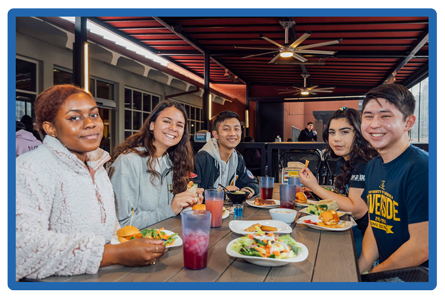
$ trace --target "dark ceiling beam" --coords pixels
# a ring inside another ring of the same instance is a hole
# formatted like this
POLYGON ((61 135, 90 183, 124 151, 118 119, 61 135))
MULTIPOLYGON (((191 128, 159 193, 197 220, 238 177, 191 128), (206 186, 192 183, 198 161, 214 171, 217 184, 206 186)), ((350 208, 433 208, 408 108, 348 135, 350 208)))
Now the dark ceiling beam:
MULTIPOLYGON (((153 18, 166 28, 170 30, 173 33, 185 41, 193 47, 204 55, 205 55, 206 51, 200 47, 196 41, 192 40, 184 34, 179 32, 183 29, 174 24, 173 26, 169 24, 161 18, 159 17, 153 17, 153 18)), ((212 56, 210 52, 210 59, 217 64, 223 68, 228 70, 230 72, 235 76, 238 76, 238 79, 245 84, 247 84, 245 80, 241 77, 232 71, 212 56)))
POLYGON ((397 73, 406 65, 429 40, 429 34, 427 31, 421 39, 420 37, 420 40, 412 49, 408 55, 399 65, 395 67, 389 76, 384 80, 383 84, 388 84, 393 83, 395 82, 397 73))
MULTIPOLYGON (((371 22, 350 22, 320 23, 298 23, 294 26, 298 31, 298 27, 309 26, 329 26, 329 27, 345 25, 348 26, 373 25, 398 25, 396 24, 405 25, 428 25, 428 20, 423 21, 393 21, 371 22)), ((213 25, 184 25, 183 23, 182 27, 187 29, 202 28, 216 29, 225 28, 229 28, 233 27, 238 28, 251 28, 258 27, 262 28, 267 27, 274 27, 281 26, 278 24, 235 24, 213 25)))
POLYGON ((405 87, 410 88, 419 82, 429 76, 429 71, 428 64, 426 63, 421 67, 413 74, 404 80, 402 83, 405 87))
MULTIPOLYGON (((289 86, 289 83, 269 83, 265 82, 267 83, 251 83, 252 86, 260 85, 263 86, 274 86, 278 87, 289 86)), ((368 87, 360 85, 358 86, 349 85, 345 85, 345 86, 338 87, 336 88, 349 89, 364 89, 368 90, 370 88, 368 87)), ((326 84, 322 85, 318 85, 321 87, 328 87, 331 85, 327 85, 326 84)))
MULTIPOLYGON (((159 51, 156 50, 146 44, 141 42, 137 39, 128 35, 129 34, 120 31, 116 29, 116 28, 109 24, 96 17, 88 17, 89 20, 120 36, 121 37, 130 41, 136 44, 137 44, 147 50, 156 55, 159 55, 159 51)), ((194 71, 189 69, 184 65, 177 62, 167 57, 163 58, 174 64, 176 64, 181 67, 194 74, 199 76, 200 75, 194 72, 194 71)))

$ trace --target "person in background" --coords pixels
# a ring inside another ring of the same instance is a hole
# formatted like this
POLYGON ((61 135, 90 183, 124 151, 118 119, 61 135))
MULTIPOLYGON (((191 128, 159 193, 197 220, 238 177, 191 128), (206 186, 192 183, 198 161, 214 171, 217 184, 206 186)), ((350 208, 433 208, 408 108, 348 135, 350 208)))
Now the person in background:
POLYGON ((411 92, 402 85, 394 84, 384 84, 373 89, 368 92, 363 102, 363 111, 361 128, 364 137, 381 155, 370 161, 366 168, 366 184, 362 197, 368 204, 370 220, 363 241, 362 252, 359 259, 359 269, 361 273, 371 269, 376 272, 415 266, 428 266, 429 253, 428 178, 428 153, 410 144, 409 139, 409 132, 415 123, 416 119, 414 115, 415 105, 415 100, 411 92), (373 265, 378 258, 379 264, 373 268, 373 265))
POLYGON ((243 157, 235 149, 241 141, 241 125, 237 114, 231 111, 223 111, 214 117, 212 125, 212 137, 194 157, 196 178, 194 180, 199 186, 206 189, 213 188, 220 188, 217 184, 221 184, 231 191, 242 190, 250 193, 249 198, 259 193, 260 189, 257 178, 247 169, 243 157))
POLYGON ((25 126, 22 122, 16 121, 16 157, 17 157, 22 154, 35 149, 40 145, 42 144, 41 141, 37 140, 32 133, 29 132, 25 130, 25 126))
POLYGON ((343 107, 333 113, 330 118, 323 133, 323 138, 327 146, 324 152, 324 159, 330 158, 337 159, 337 173, 335 178, 334 187, 337 193, 328 190, 319 185, 315 177, 309 169, 305 168, 300 171, 300 179, 303 184, 322 199, 336 200, 340 210, 352 213, 357 223, 357 227, 353 229, 357 252, 360 256, 360 248, 362 243, 363 237, 368 225, 367 203, 361 198, 365 185, 365 171, 366 165, 370 160, 378 155, 377 151, 364 139, 361 130, 361 114, 357 110, 343 107))
POLYGON ((20 121, 25 125, 25 130, 33 134, 34 136, 37 140, 42 141, 41 137, 38 131, 34 130, 33 126, 33 122, 31 117, 27 115, 23 115, 20 121))
POLYGON ((308 122, 307 124, 307 128, 306 128, 300 132, 300 134, 298 138, 298 141, 305 142, 313 141, 317 141, 317 133, 314 129, 313 131, 314 126, 313 122, 308 122))
POLYGON ((115 148, 112 157, 112 164, 109 169, 109 173, 116 197, 117 216, 121 225, 129 225, 131 220, 133 225, 141 229, 166 219, 177 215, 185 208, 201 202, 203 189, 198 189, 195 195, 187 191, 190 173, 193 169, 193 155, 187 131, 189 123, 183 105, 174 101, 165 100, 161 102, 155 107, 138 132, 128 138, 121 144, 115 148))
POLYGON ((99 148, 103 132, 103 123, 98 113, 98 108, 93 97, 81 89, 71 85, 58 85, 45 90, 36 98, 35 107, 38 128, 46 135, 42 144, 36 149, 20 156, 16 160, 16 281, 25 278, 39 279, 54 275, 95 274, 102 267, 115 264, 130 266, 144 266, 154 262, 163 255, 165 248, 163 241, 144 238, 135 239, 119 245, 111 245, 110 240, 120 227, 116 217, 113 189, 105 170, 102 165, 109 159, 109 154, 99 148))

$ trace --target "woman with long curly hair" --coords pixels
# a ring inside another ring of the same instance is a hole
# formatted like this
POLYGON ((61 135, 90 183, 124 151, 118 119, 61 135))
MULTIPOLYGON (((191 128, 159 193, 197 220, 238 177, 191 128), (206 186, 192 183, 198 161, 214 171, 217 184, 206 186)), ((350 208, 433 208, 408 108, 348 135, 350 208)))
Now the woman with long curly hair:
POLYGON ((325 158, 338 158, 337 165, 337 175, 335 179, 334 187, 337 193, 328 190, 320 186, 314 176, 309 169, 305 168, 300 171, 300 181, 322 199, 335 200, 341 210, 351 212, 356 220, 357 226, 363 235, 368 224, 368 218, 367 214, 368 208, 366 202, 360 197, 365 187, 365 169, 366 165, 370 160, 378 155, 377 151, 364 139, 361 130, 361 114, 357 110, 343 107, 333 113, 330 118, 323 133, 323 138, 327 146, 324 154, 325 158))
POLYGON ((16 278, 43 278, 53 275, 95 274, 100 267, 116 264, 131 266, 143 266, 154 262, 164 254, 165 246, 162 241, 143 238, 132 240, 119 245, 111 245, 110 240, 120 227, 116 217, 113 189, 103 164, 111 158, 108 153, 99 148, 104 126, 94 99, 90 94, 81 89, 71 85, 58 85, 45 90, 36 98, 35 107, 38 128, 45 136, 43 144, 34 150, 20 155, 16 161, 16 278))
POLYGON ((132 225, 141 229, 170 217, 177 215, 185 208, 201 202, 203 189, 198 189, 197 196, 186 190, 190 174, 193 169, 193 154, 188 135, 188 120, 184 107, 179 103, 167 100, 161 102, 155 107, 138 132, 128 138, 114 150, 111 167, 109 169, 109 173, 116 197, 117 216, 121 225, 129 225, 131 220, 132 225))

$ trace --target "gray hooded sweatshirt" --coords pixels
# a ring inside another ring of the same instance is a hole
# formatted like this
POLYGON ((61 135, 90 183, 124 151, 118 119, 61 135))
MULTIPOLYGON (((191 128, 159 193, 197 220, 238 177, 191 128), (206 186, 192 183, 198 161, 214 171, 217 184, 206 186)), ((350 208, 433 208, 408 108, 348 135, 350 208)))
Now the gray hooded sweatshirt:
POLYGON ((162 179, 154 178, 154 184, 150 181, 151 173, 147 172, 147 161, 148 157, 142 158, 136 153, 121 154, 114 162, 109 170, 110 179, 116 196, 116 213, 121 226, 129 225, 131 220, 132 211, 135 210, 132 221, 132 225, 142 229, 168 218, 176 216, 171 207, 171 202, 174 196, 171 191, 173 174, 171 161, 168 155, 164 155, 159 161, 161 171, 157 166, 157 171, 162 179))
POLYGON ((217 183, 220 183, 225 186, 231 185, 231 180, 229 179, 235 175, 238 163, 238 155, 234 150, 227 163, 221 159, 218 144, 218 142, 215 138, 211 138, 203 147, 200 151, 204 151, 211 155, 215 161, 215 165, 219 163, 219 166, 215 166, 220 169, 220 176, 215 182, 213 186, 215 189, 220 188, 217 183))

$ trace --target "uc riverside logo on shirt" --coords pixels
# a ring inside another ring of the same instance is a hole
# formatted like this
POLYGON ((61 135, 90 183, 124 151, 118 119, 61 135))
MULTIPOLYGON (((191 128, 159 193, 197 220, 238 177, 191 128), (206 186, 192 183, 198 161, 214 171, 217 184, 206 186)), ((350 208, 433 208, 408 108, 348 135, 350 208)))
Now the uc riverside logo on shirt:
POLYGON ((378 187, 382 190, 377 190, 369 191, 367 197, 367 201, 369 208, 369 214, 375 214, 375 220, 371 220, 371 226, 378 229, 385 231, 387 233, 395 233, 391 230, 393 226, 390 225, 391 221, 400 221, 400 218, 397 217, 398 211, 398 203, 393 200, 393 196, 386 192, 384 184, 386 182, 382 180, 382 184, 378 187))

